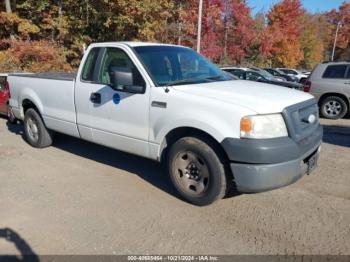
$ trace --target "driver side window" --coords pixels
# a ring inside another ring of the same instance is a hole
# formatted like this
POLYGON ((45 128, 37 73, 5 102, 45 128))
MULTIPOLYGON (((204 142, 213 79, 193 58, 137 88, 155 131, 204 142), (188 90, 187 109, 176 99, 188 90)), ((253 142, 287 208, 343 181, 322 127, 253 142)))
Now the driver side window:
POLYGON ((145 82, 143 78, 140 73, 127 54, 122 50, 118 48, 106 48, 104 56, 103 56, 98 76, 98 83, 107 85, 111 84, 110 72, 112 67, 117 67, 123 69, 130 69, 133 74, 133 85, 138 86, 145 86, 145 82))

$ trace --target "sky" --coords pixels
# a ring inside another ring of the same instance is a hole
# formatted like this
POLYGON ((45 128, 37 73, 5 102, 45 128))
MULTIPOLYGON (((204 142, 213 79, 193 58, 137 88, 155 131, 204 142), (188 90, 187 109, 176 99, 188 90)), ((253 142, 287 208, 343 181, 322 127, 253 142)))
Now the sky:
MULTIPOLYGON (((328 11, 334 8, 338 8, 344 1, 346 2, 350 0, 302 0, 303 5, 308 11, 313 13, 318 12, 328 11)), ((262 10, 264 11, 268 11, 273 4, 279 2, 279 0, 248 0, 248 3, 250 7, 254 8, 253 10, 253 14, 255 14, 260 11, 262 10)))

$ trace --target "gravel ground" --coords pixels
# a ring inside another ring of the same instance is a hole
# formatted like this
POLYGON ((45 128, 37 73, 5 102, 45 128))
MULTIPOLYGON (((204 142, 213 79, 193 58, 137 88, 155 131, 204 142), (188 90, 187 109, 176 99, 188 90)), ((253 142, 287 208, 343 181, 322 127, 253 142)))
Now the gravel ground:
POLYGON ((350 120, 324 121, 325 135, 319 167, 311 176, 306 176, 291 186, 266 193, 232 196, 207 207, 200 208, 180 201, 159 164, 148 160, 61 135, 56 138, 54 146, 41 150, 33 149, 22 140, 22 125, 8 126, 5 119, 0 118, 0 254, 36 253, 41 255, 50 254, 235 254, 350 254, 350 120))

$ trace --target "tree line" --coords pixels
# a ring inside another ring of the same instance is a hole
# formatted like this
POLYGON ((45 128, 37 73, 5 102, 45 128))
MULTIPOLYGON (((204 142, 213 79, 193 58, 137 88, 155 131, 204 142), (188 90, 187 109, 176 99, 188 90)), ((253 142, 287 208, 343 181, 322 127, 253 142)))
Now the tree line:
MULTIPOLYGON (((33 72, 48 71, 75 71, 85 48, 92 42, 113 41, 149 41, 179 44, 195 48, 197 36, 198 0, 46 0, 3 0, 3 5, 0 5, 0 71, 29 71, 33 72)), ((311 69, 319 62, 330 59, 337 27, 339 31, 335 51, 335 60, 350 60, 350 2, 345 2, 337 9, 328 12, 312 14, 306 11, 299 0, 283 0, 272 6, 267 13, 259 12, 255 16, 245 0, 204 0, 202 26, 202 38, 201 49, 203 54, 218 64, 228 64, 300 68, 311 69)))

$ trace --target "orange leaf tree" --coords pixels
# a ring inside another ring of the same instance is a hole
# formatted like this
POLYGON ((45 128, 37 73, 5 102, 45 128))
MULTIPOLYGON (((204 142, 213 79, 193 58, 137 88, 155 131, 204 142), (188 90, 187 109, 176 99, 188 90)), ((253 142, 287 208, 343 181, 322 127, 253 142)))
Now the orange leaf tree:
POLYGON ((272 7, 272 8, 268 14, 268 27, 269 33, 272 37, 272 43, 271 50, 273 65, 276 66, 296 67, 303 60, 304 56, 300 39, 302 32, 302 18, 305 12, 302 7, 300 0, 284 0, 272 7))

